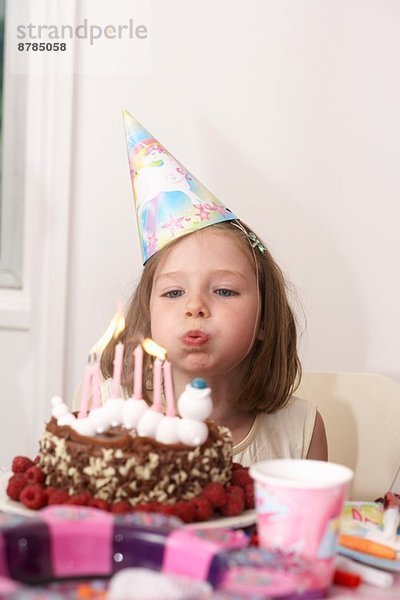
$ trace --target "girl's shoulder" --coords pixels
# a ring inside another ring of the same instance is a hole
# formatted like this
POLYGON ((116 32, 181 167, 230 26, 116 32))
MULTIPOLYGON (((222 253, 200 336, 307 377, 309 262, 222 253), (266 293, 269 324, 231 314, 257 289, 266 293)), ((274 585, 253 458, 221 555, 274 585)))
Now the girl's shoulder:
POLYGON ((301 458, 306 456, 314 427, 316 415, 316 407, 307 400, 293 395, 285 406, 273 413, 259 413, 256 417, 249 433, 244 440, 234 447, 235 460, 240 462, 250 464, 258 460, 280 457, 292 457, 301 458))
POLYGON ((306 415, 310 414, 315 416, 316 412, 316 406, 307 399, 296 396, 292 396, 286 404, 274 414, 278 416, 281 416, 285 414, 301 414, 306 415))
POLYGON ((268 413, 264 412, 257 415, 254 425, 258 428, 263 428, 265 432, 265 427, 275 429, 281 426, 285 428, 290 427, 295 428, 304 427, 306 423, 314 424, 316 413, 316 406, 306 399, 295 396, 292 396, 284 406, 273 413, 268 413))

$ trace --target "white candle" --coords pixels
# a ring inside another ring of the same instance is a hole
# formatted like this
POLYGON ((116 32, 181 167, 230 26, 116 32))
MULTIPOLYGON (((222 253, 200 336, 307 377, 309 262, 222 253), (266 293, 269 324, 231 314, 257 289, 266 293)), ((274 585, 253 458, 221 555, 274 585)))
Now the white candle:
POLYGON ((84 376, 81 399, 80 408, 78 415, 78 419, 84 418, 87 416, 89 400, 90 391, 91 383, 93 372, 93 367, 91 363, 91 358, 89 355, 88 363, 86 366, 84 376))
POLYGON ((93 367, 92 384, 92 399, 91 410, 101 407, 100 383, 101 377, 100 364, 97 359, 93 367))
POLYGON ((120 388, 121 382, 122 366, 124 349, 124 345, 120 341, 115 348, 113 366, 113 373, 112 396, 113 398, 117 398, 121 397, 120 388))
POLYGON ((155 358, 153 366, 153 404, 152 408, 157 412, 161 412, 161 394, 162 372, 162 362, 159 358, 155 358))
POLYGON ((138 345, 134 351, 134 356, 135 360, 134 365, 134 386, 133 397, 137 399, 142 399, 142 384, 143 362, 143 350, 141 345, 138 345))
POLYGON ((164 385, 165 395, 167 407, 167 416, 172 417, 176 415, 174 399, 174 395, 173 386, 171 365, 170 361, 166 360, 163 367, 164 371, 164 385))

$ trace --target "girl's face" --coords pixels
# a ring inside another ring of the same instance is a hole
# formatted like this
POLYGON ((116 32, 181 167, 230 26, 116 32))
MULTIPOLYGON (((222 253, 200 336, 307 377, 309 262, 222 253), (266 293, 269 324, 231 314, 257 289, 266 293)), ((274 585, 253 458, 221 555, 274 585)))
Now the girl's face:
POLYGON ((231 371, 248 353, 259 333, 259 299, 254 261, 233 236, 220 230, 209 227, 181 239, 161 260, 155 272, 150 302, 151 334, 154 340, 166 349, 175 370, 190 376, 217 376, 231 371))

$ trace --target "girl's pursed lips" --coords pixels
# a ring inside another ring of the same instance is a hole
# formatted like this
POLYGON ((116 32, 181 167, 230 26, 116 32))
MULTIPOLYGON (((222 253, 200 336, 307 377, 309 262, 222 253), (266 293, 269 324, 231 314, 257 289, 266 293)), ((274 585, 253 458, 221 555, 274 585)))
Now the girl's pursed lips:
POLYGON ((182 336, 182 340, 185 345, 194 346, 200 346, 208 342, 209 336, 203 332, 199 330, 189 330, 182 336))

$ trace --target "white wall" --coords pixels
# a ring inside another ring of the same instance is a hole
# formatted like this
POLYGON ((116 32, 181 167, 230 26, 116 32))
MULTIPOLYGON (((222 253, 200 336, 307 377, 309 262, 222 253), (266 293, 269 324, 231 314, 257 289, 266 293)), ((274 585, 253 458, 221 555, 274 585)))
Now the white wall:
MULTIPOLYGON (((69 399, 82 374, 87 352, 107 325, 118 299, 127 297, 140 273, 140 257, 120 110, 126 108, 190 170, 242 218, 261 233, 297 290, 308 323, 301 344, 304 368, 314 370, 374 371, 400 380, 399 333, 400 278, 398 274, 400 208, 398 204, 400 143, 400 4, 394 0, 250 0, 245 4, 228 0, 195 2, 153 0, 149 30, 151 72, 110 75, 98 60, 98 74, 76 74, 75 87, 69 238, 64 378, 58 390, 69 399)), ((79 45, 78 64, 85 64, 85 46, 79 45)), ((118 2, 135 16, 132 1, 118 2)), ((10 342, 0 333, 0 349, 10 342)))

